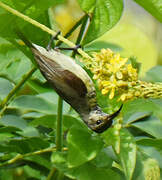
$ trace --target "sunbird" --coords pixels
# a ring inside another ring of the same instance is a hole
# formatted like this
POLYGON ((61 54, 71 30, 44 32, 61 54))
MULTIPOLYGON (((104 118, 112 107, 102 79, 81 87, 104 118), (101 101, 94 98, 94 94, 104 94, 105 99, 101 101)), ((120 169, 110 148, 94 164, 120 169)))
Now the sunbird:
POLYGON ((59 96, 64 100, 79 114, 81 118, 86 124, 89 128, 98 133, 102 133, 112 125, 113 119, 118 115, 121 110, 122 106, 117 111, 112 114, 107 114, 103 112, 97 103, 95 87, 91 79, 85 70, 81 66, 76 63, 74 59, 62 53, 58 49, 53 49, 48 47, 48 49, 44 48, 29 41, 23 36, 18 33, 20 38, 31 50, 34 56, 40 70, 42 74, 59 96))

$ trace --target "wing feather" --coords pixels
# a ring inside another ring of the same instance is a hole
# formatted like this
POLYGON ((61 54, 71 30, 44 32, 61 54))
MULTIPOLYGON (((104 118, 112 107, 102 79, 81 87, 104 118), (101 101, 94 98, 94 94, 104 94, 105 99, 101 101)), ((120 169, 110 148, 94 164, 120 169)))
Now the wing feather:
POLYGON ((59 64, 45 56, 41 54, 38 50, 34 49, 32 49, 33 52, 35 56, 35 58, 39 66, 41 71, 45 77, 52 85, 55 89, 60 89, 61 93, 65 96, 75 96, 76 99, 76 95, 79 97, 85 97, 86 93, 87 93, 87 89, 83 81, 73 73, 72 72, 67 70, 68 69, 63 69, 59 64))

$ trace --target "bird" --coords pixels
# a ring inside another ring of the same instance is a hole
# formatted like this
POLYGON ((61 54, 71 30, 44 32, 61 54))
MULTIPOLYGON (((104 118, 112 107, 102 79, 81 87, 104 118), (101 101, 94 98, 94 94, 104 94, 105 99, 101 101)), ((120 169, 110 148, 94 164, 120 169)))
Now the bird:
MULTIPOLYGON (((32 43, 28 40, 24 38, 21 33, 21 38, 24 42, 31 50, 34 56, 34 58, 42 74, 52 87, 62 99, 68 103, 80 116, 86 125, 92 130, 97 133, 101 133, 108 129, 112 124, 115 117, 121 112, 122 106, 117 111, 112 114, 108 114, 102 111, 101 107, 97 104, 96 91, 93 82, 85 70, 81 66, 77 64, 75 60, 59 51, 57 47, 57 49, 48 48, 45 48, 36 44, 32 43)), ((20 32, 19 35, 20 37, 20 32)))

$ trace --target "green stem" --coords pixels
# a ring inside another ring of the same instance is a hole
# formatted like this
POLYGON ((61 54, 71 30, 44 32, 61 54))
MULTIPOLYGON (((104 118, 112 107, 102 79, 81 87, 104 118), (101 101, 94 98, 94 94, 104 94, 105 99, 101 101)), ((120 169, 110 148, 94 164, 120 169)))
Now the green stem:
MULTIPOLYGON (((58 105, 57 120, 57 129, 56 144, 56 150, 61 151, 62 147, 62 100, 59 96, 58 105)), ((85 15, 83 19, 81 20, 82 24, 79 34, 77 38, 76 44, 80 44, 80 43, 82 40, 84 36, 85 30, 87 23, 88 19, 88 15, 85 15)), ((62 180, 64 176, 64 174, 63 173, 59 171, 58 173, 57 180, 62 180)), ((75 55, 75 51, 73 54, 72 52, 72 57, 76 56, 75 55)), ((75 26, 76 28, 78 27, 76 26, 75 26)), ((74 27, 73 30, 75 30, 74 27)))
POLYGON ((58 103, 57 118, 57 122, 56 137, 56 149, 57 151, 61 151, 62 149, 62 117, 63 105, 63 101, 60 96, 58 99, 58 103))
MULTIPOLYGON (((27 22, 32 24, 37 27, 38 27, 44 31, 52 35, 53 36, 55 36, 57 33, 46 26, 27 16, 14 9, 0 1, 0 7, 4 8, 4 9, 13 14, 16 16, 20 17, 22 19, 27 22)), ((61 41, 62 41, 70 47, 75 47, 75 44, 67 39, 60 35, 58 35, 57 38, 61 41)), ((79 53, 84 57, 90 59, 92 58, 80 48, 78 49, 78 53, 79 53)))
MULTIPOLYGON (((57 151, 61 151, 62 149, 62 114, 63 102, 61 98, 59 96, 58 103, 57 120, 56 138, 56 149, 57 151)), ((77 42, 80 43, 82 39, 84 33, 85 25, 86 27, 85 18, 87 23, 87 17, 88 19, 87 15, 86 15, 82 17, 73 27, 66 35, 66 37, 70 36, 73 31, 82 23, 84 24, 82 26, 80 32, 77 39, 77 42), (84 25, 84 29, 83 27, 84 25)), ((47 180, 48 180, 52 179, 54 172, 56 172, 52 168, 47 178, 47 180)), ((57 180, 62 180, 64 176, 64 174, 63 173, 59 171, 58 173, 57 180)), ((61 44, 63 42, 59 41, 58 42, 56 45, 57 46, 61 44)))
MULTIPOLYGON (((81 23, 82 21, 82 26, 81 26, 79 34, 76 41, 76 45, 82 44, 81 43, 81 42, 84 38, 86 32, 85 32, 87 24, 89 17, 87 13, 82 19, 81 23)), ((75 57, 76 51, 73 51, 72 56, 73 57, 75 57)))
POLYGON ((89 15, 87 13, 82 20, 82 25, 77 39, 76 44, 78 44, 76 45, 81 44, 82 39, 83 40, 86 33, 86 27, 89 19, 89 15))
POLYGON ((2 107, 2 109, 0 113, 0 117, 2 115, 7 106, 9 101, 16 93, 24 84, 32 75, 36 70, 36 67, 34 67, 25 75, 24 76, 20 82, 12 89, 5 99, 3 99, 3 101, 1 103, 0 107, 2 107))
MULTIPOLYGON (((61 151, 62 149, 62 137, 63 139, 62 132, 62 119, 63 105, 63 101, 60 96, 59 98, 58 96, 58 103, 57 116, 57 120, 56 135, 56 151, 61 151)), ((56 171, 56 168, 52 168, 49 173, 46 179, 47 180, 52 180, 53 176, 56 171)), ((58 180, 62 173, 59 171, 58 172, 58 180)))
POLYGON ((56 168, 52 168, 46 179, 47 180, 51 180, 52 179, 54 174, 57 170, 56 168))
MULTIPOLYGON (((56 151, 61 151, 62 149, 62 113, 63 105, 63 101, 60 96, 58 100, 57 122, 56 137, 56 151)), ((81 29, 77 39, 77 43, 80 43, 82 39, 84 32, 84 30, 82 30, 85 28, 86 24, 82 22, 85 22, 85 18, 86 19, 88 18, 87 15, 84 15, 70 30, 65 36, 66 38, 70 36, 71 34, 81 23, 85 24, 84 27, 84 28, 81 27, 81 29), (81 38, 79 37, 80 35, 81 37, 81 38)), ((56 170, 55 168, 52 168, 49 173, 46 180, 50 180, 52 179, 54 174, 56 170)), ((62 172, 58 171, 58 173, 57 180, 62 180, 64 176, 64 174, 62 172)), ((56 44, 56 46, 58 46, 62 44, 62 41, 58 41, 56 44)), ((87 19, 86 21, 87 22, 87 19)))
MULTIPOLYGON (((77 21, 75 25, 66 33, 64 37, 67 38, 75 31, 80 24, 82 24, 84 18, 85 20, 85 16, 87 16, 87 15, 86 13, 85 15, 81 17, 79 21, 77 21)), ((63 42, 59 40, 56 44, 56 46, 60 46, 63 42)))
MULTIPOLYGON (((56 148, 55 147, 51 147, 49 148, 43 149, 29 153, 23 154, 17 154, 16 156, 9 160, 3 163, 0 163, 0 167, 2 167, 16 163, 18 161, 20 161, 27 157, 29 157, 42 154, 45 153, 51 152, 55 152, 56 150, 56 148)), ((63 148, 63 151, 67 151, 67 148, 63 148)))
MULTIPOLYGON (((61 97, 58 98, 58 102, 57 117, 57 121, 56 136, 56 151, 61 151, 62 149, 62 137, 63 139, 62 132, 62 119, 63 103, 63 99, 62 101, 61 97)), ((52 168, 49 173, 46 179, 46 180, 50 180, 52 179, 55 172, 56 172, 56 168, 52 168)), ((58 171, 58 173, 57 180, 61 180, 64 175, 63 176, 62 172, 58 171)))

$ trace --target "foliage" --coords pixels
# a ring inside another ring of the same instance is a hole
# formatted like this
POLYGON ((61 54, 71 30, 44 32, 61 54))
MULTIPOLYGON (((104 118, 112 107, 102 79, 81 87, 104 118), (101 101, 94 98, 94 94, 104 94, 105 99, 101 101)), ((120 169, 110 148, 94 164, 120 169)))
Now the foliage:
MULTIPOLYGON (((123 108, 121 117, 115 120, 112 128, 99 135, 91 131, 82 121, 77 114, 67 103, 63 102, 63 121, 62 125, 63 133, 63 144, 62 151, 57 151, 57 147, 55 142, 57 138, 57 114, 58 96, 50 87, 39 71, 33 68, 33 57, 30 51, 22 45, 16 40, 15 27, 20 29, 31 41, 45 47, 49 40, 49 35, 38 28, 9 13, 1 8, 0 13, 0 101, 0 180, 11 179, 54 179, 101 180, 114 179, 141 180, 150 179, 159 180, 162 167, 162 99, 138 99, 125 103, 123 108), (11 96, 6 101, 9 94, 11 96)), ((77 0, 80 6, 87 16, 91 16, 90 24, 87 32, 82 42, 86 52, 92 51, 98 51, 102 48, 109 48, 117 51, 122 49, 120 46, 98 41, 98 43, 91 42, 99 37, 115 25, 119 20, 123 11, 123 4, 122 0, 103 0, 99 1, 91 0, 77 0)), ((48 12, 48 8, 64 2, 59 0, 38 1, 30 0, 29 1, 3 0, 4 3, 43 24, 50 27, 48 12)), ((140 4, 161 22, 162 21, 161 6, 161 1, 141 1, 135 0, 140 4)), ((106 112, 111 112, 118 108, 118 104, 115 98, 109 101, 107 96, 102 96, 97 87, 98 102, 106 112)), ((161 81, 161 65, 153 68, 146 74, 146 78, 152 82, 161 81)), ((87 71, 91 76, 93 75, 87 71)))
POLYGON ((147 1, 133 0, 136 2, 140 5, 146 10, 152 14, 155 18, 161 22, 162 22, 162 11, 161 6, 162 8, 162 4, 161 0, 155 0, 157 1, 149 0, 146 2, 147 1))

